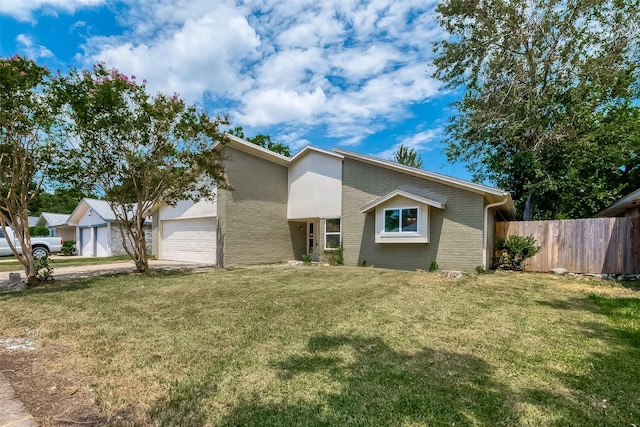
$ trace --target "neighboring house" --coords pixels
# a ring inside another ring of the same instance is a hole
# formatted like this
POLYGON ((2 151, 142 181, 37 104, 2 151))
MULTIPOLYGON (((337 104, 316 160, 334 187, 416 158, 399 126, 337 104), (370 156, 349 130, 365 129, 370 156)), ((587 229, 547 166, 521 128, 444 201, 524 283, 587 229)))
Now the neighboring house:
POLYGON ((60 214, 43 212, 36 223, 36 226, 42 226, 48 228, 50 237, 61 237, 64 241, 76 239, 76 227, 69 225, 69 214, 60 214))
MULTIPOLYGON (((76 207, 69 217, 69 224, 77 228, 76 238, 77 244, 77 251, 79 256, 96 257, 105 257, 126 254, 123 244, 123 239, 114 214, 109 205, 106 201, 87 198, 83 198, 76 207)), ((145 226, 145 234, 148 250, 151 250, 151 223, 145 226)))
POLYGON ((345 265, 373 265, 380 267, 403 269, 428 269, 433 260, 443 269, 468 269, 490 265, 496 217, 510 220, 515 212, 509 192, 341 149, 329 151, 307 146, 290 159, 232 136, 230 142, 222 146, 226 174, 233 191, 220 190, 213 201, 181 202, 175 207, 162 207, 154 216, 154 253, 160 259, 205 262, 222 266, 278 262, 301 258, 306 253, 316 258, 342 244, 345 265))
POLYGON ((596 218, 613 217, 640 217, 640 189, 639 189, 620 199, 607 208, 601 211, 595 215, 596 218))
POLYGON ((28 226, 31 227, 35 226, 39 219, 39 217, 35 216, 28 216, 28 226))

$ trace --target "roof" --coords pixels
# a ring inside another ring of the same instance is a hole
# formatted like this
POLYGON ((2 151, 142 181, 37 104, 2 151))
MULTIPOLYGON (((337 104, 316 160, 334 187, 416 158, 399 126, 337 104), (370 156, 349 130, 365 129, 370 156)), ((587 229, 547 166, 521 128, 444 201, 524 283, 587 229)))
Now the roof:
MULTIPOLYGON (((107 202, 102 200, 87 198, 83 198, 78 204, 74 210, 69 216, 69 223, 77 223, 87 209, 90 209, 94 212, 105 222, 111 222, 116 220, 115 216, 107 202)), ((99 221, 94 222, 98 223, 99 221)))
POLYGON ((446 206, 446 202, 441 202, 405 191, 403 190, 397 189, 369 203, 361 208, 361 212, 364 213, 368 212, 372 210, 378 206, 395 197, 404 197, 413 201, 431 206, 442 209, 446 206))
POLYGON ((227 137, 228 143, 216 145, 224 148, 224 144, 230 146, 239 150, 273 162, 287 167, 290 162, 290 158, 287 157, 269 150, 256 144, 247 141, 231 134, 224 134, 227 137))
POLYGON ((490 202, 495 202, 507 199, 504 207, 509 211, 511 215, 515 215, 515 208, 509 192, 501 189, 433 172, 422 169, 407 166, 391 161, 342 149, 333 148, 335 152, 345 157, 354 159, 395 171, 431 180, 473 192, 485 195, 490 202))
POLYGON ((640 188, 635 191, 620 199, 607 208, 601 211, 595 215, 596 218, 611 217, 619 215, 627 210, 640 204, 640 188))
POLYGON ((310 145, 306 145, 301 149, 290 159, 291 163, 296 161, 311 152, 315 152, 329 156, 334 157, 341 159, 343 158, 343 156, 333 151, 326 150, 310 145))
POLYGON ((28 223, 29 227, 32 227, 36 225, 38 221, 39 217, 33 216, 28 216, 28 223))
POLYGON ((70 214, 61 214, 55 213, 43 212, 37 221, 37 225, 49 227, 53 227, 61 225, 67 225, 69 220, 70 214))

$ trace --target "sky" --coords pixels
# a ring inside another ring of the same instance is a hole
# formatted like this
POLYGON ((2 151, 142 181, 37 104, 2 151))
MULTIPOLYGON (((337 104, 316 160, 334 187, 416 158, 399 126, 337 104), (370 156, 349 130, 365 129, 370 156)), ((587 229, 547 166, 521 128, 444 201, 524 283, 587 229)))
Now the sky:
POLYGON ((233 126, 243 126, 245 135, 268 134, 275 140, 289 145, 294 153, 307 144, 326 149, 337 147, 389 159, 401 143, 421 152, 424 169, 464 179, 472 177, 463 164, 448 163, 444 151, 445 125, 454 111, 450 104, 461 94, 444 90, 441 83, 431 77, 433 42, 446 37, 437 24, 434 11, 437 2, 428 0, 106 0, 1 0, 0 5, 0 56, 24 55, 53 70, 67 71, 69 67, 87 69, 99 61, 147 83, 150 92, 175 93, 211 114, 229 114, 233 126))

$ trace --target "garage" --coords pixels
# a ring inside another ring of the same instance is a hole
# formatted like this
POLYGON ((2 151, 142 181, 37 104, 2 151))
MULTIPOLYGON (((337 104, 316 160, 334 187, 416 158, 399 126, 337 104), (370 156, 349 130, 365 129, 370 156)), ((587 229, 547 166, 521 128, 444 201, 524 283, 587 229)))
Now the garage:
POLYGON ((199 218, 168 220, 161 221, 162 245, 162 259, 169 260, 201 263, 212 264, 216 264, 216 250, 217 220, 213 217, 199 218))
POLYGON ((80 256, 97 257, 104 257, 109 256, 108 249, 108 230, 107 226, 103 226, 99 227, 89 227, 80 229, 81 237, 80 256))

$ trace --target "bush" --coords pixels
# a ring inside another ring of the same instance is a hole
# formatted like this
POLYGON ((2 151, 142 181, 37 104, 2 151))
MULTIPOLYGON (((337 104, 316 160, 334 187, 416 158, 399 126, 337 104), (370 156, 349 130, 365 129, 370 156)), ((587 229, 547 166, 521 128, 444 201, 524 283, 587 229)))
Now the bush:
POLYGON ((429 272, 434 272, 438 270, 439 268, 439 267, 437 263, 435 260, 432 260, 429 266, 429 272))
POLYGON ((330 251, 326 251, 325 253, 327 256, 327 262, 331 265, 344 265, 344 261, 343 246, 341 245, 336 248, 330 251))
POLYGON ((67 256, 73 255, 75 250, 76 241, 74 240, 68 240, 63 242, 63 245, 61 250, 61 254, 67 256))
POLYGON ((44 257, 36 258, 35 261, 36 277, 42 281, 48 281, 53 280, 53 267, 49 264, 55 262, 52 260, 50 260, 48 256, 42 256, 44 257))
POLYGON ((303 254, 302 256, 302 260, 305 265, 310 265, 312 261, 312 256, 309 254, 303 254))
POLYGON ((35 237, 46 237, 50 236, 50 232, 48 228, 43 226, 33 226, 35 227, 30 227, 29 230, 30 236, 35 237))
POLYGON ((505 240, 497 241, 497 249, 502 252, 496 261, 496 268, 506 270, 524 271, 526 258, 527 259, 534 256, 541 251, 541 247, 536 244, 536 240, 531 236, 521 237, 523 236, 512 235, 505 240))

